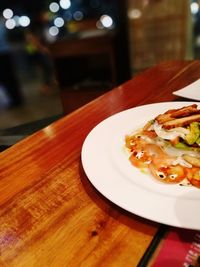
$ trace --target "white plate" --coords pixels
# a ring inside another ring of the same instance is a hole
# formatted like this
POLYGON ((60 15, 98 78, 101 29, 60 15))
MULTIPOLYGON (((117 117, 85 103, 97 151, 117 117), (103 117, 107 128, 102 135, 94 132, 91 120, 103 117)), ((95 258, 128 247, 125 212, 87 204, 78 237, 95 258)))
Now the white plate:
POLYGON ((83 167, 88 178, 98 191, 111 201, 124 209, 141 217, 161 223, 184 228, 200 230, 200 214, 199 210, 200 204, 200 189, 193 187, 188 187, 184 186, 159 183, 156 179, 147 174, 143 174, 140 170, 131 165, 125 152, 124 145, 124 135, 140 128, 149 120, 171 108, 177 108, 191 104, 195 102, 166 102, 141 106, 123 111, 112 116, 106 119, 99 124, 89 133, 84 142, 81 155, 83 167))
POLYGON ((173 93, 174 95, 179 96, 190 99, 198 101, 200 101, 200 79, 198 79, 198 80, 187 86, 181 89, 174 92, 173 93))

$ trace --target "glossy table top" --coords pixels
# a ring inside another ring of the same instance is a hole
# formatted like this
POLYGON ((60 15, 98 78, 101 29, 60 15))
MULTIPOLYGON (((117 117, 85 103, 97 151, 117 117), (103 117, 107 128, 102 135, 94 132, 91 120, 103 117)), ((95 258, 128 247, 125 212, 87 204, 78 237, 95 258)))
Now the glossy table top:
POLYGON ((158 102, 179 100, 183 100, 171 94, 177 90, 200 78, 200 61, 177 61, 162 63, 136 76, 131 80, 112 90, 72 113, 62 118, 18 143, 0 154, 0 202, 1 206, 0 227, 0 266, 7 267, 32 267, 93 266, 137 266, 157 232, 160 225, 124 211, 103 197, 91 184, 84 173, 80 158, 82 144, 90 130, 100 122, 111 115, 126 109, 145 104, 158 102))

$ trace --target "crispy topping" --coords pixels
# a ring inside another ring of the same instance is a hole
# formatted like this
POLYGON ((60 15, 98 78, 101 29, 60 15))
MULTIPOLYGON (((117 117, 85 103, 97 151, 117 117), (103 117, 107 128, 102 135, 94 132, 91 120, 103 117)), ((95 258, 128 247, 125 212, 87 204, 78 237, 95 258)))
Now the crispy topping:
POLYGON ((200 121, 200 109, 197 108, 197 104, 192 104, 194 105, 185 106, 179 109, 173 109, 169 110, 162 114, 158 115, 155 119, 158 123, 158 124, 162 125, 163 128, 168 130, 173 128, 186 126, 195 121, 198 122, 200 121))
POLYGON ((168 130, 173 128, 186 126, 193 122, 199 122, 200 120, 200 114, 195 114, 197 115, 193 115, 186 117, 180 118, 171 120, 162 124, 163 128, 168 130))
POLYGON ((200 114, 200 110, 197 109, 197 105, 196 104, 192 104, 194 105, 185 106, 179 109, 172 109, 167 111, 163 114, 158 115, 155 119, 159 124, 163 124, 169 121, 173 120, 177 118, 181 118, 193 115, 194 114, 200 114))

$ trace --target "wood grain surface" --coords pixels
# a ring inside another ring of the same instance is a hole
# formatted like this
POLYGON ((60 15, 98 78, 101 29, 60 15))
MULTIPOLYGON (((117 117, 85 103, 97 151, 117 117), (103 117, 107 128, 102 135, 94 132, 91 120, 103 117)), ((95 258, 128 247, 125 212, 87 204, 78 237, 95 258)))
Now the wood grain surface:
POLYGON ((157 102, 181 100, 171 93, 187 85, 200 77, 200 61, 177 61, 175 62, 164 62, 138 75, 131 80, 98 98, 81 108, 55 122, 18 143, 0 154, 0 250, 0 267, 68 267, 113 266, 132 267, 137 265, 151 242, 160 225, 127 212, 113 204, 94 189, 84 173, 80 158, 83 141, 92 128, 104 119, 120 111, 140 105, 157 102))

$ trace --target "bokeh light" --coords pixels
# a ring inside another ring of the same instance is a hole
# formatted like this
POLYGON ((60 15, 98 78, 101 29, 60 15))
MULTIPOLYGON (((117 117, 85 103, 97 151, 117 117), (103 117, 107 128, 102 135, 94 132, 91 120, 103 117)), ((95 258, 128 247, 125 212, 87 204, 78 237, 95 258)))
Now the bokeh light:
POLYGON ((69 0, 60 0, 60 3, 59 1, 61 8, 66 9, 70 8, 71 6, 71 1, 69 0))
POLYGON ((60 17, 56 17, 58 18, 55 18, 54 23, 54 25, 58 27, 58 28, 63 26, 64 24, 64 19, 60 17))
POLYGON ((109 28, 113 26, 113 20, 110 16, 106 15, 102 15, 100 18, 100 21, 105 28, 109 28))
POLYGON ((22 27, 26 27, 29 26, 30 22, 30 18, 29 17, 24 15, 24 16, 19 17, 19 23, 22 27))
POLYGON ((16 23, 14 19, 11 18, 11 19, 6 20, 5 24, 6 28, 10 30, 15 28, 16 27, 16 23))
POLYGON ((59 7, 58 3, 54 2, 52 2, 49 6, 50 11, 54 13, 58 12, 60 7, 59 7))
POLYGON ((78 21, 82 20, 83 18, 84 17, 82 12, 80 11, 76 11, 73 15, 74 19, 78 21))
POLYGON ((19 19, 21 18, 17 15, 13 16, 13 18, 15 21, 16 22, 16 26, 20 26, 19 19))
POLYGON ((13 11, 10 9, 8 8, 3 11, 3 15, 5 19, 11 19, 13 16, 13 11))
POLYGON ((64 12, 63 17, 66 21, 68 21, 72 20, 73 17, 71 12, 68 10, 64 12))
POLYGON ((142 12, 138 9, 131 9, 128 13, 129 20, 130 19, 138 19, 142 16, 142 12))
POLYGON ((52 36, 57 36, 59 34, 59 30, 58 27, 54 26, 51 26, 49 29, 49 34, 52 36))
POLYGON ((191 9, 191 13, 193 14, 197 14, 199 10, 199 4, 195 2, 193 2, 193 4, 192 2, 190 7, 191 9))

